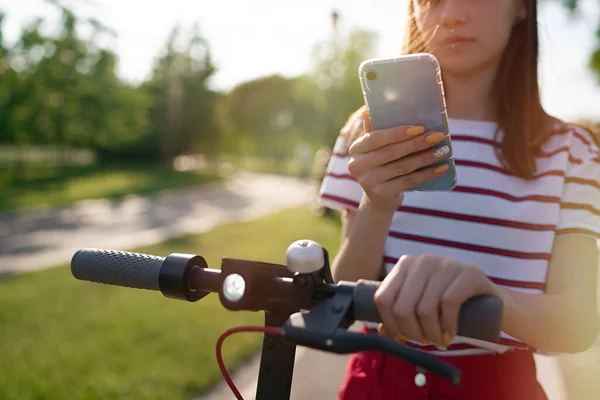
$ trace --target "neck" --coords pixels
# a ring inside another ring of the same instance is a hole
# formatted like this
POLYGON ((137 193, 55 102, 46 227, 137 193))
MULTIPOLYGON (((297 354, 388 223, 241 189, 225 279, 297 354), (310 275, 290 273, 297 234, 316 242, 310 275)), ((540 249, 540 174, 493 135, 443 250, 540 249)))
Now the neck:
POLYGON ((468 74, 460 75, 449 73, 443 75, 444 87, 449 118, 494 121, 495 117, 494 107, 492 94, 493 92, 493 85, 496 74, 496 68, 491 68, 474 74, 468 74))

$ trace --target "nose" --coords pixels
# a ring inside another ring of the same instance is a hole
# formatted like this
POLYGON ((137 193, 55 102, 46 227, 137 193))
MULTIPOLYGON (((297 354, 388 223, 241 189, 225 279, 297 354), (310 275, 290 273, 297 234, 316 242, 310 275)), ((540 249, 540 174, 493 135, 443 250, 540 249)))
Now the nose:
POLYGON ((462 25, 467 21, 467 6, 464 1, 460 0, 445 0, 441 2, 442 9, 441 12, 440 25, 446 29, 453 30, 462 25))

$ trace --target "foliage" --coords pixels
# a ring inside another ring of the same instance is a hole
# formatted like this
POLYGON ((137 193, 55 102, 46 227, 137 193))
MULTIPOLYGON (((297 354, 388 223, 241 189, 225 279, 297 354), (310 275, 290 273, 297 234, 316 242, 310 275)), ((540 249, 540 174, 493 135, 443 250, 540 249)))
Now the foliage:
POLYGON ((117 57, 113 51, 98 44, 103 36, 115 36, 114 32, 97 20, 79 18, 71 9, 53 0, 48 2, 58 8, 62 16, 60 32, 52 36, 43 33, 45 21, 41 18, 24 27, 19 40, 11 47, 2 41, 2 18, 0 14, 0 116, 0 144, 16 145, 23 150, 30 145, 55 145, 64 149, 66 163, 69 148, 93 149, 101 160, 140 159, 169 163, 178 155, 189 153, 212 155, 223 152, 283 159, 293 155, 297 145, 308 145, 314 149, 331 143, 348 114, 361 105, 362 99, 356 75, 358 64, 367 56, 373 44, 373 37, 369 33, 358 31, 334 41, 325 41, 316 46, 313 72, 298 77, 266 76, 240 84, 228 93, 217 93, 209 89, 216 68, 212 60, 210 47, 197 24, 190 28, 175 26, 155 61, 150 79, 138 85, 132 85, 120 80, 116 73, 117 57), (85 37, 79 34, 82 25, 92 33, 85 37))
MULTIPOLYGON (((589 59, 589 66, 592 71, 596 76, 600 84, 600 20, 598 26, 595 33, 596 39, 596 48, 592 52, 589 59)), ((565 7, 571 16, 576 16, 578 12, 581 12, 582 2, 581 0, 560 0, 565 7)))
POLYGON ((324 131, 336 134, 329 141, 329 146, 333 145, 333 140, 350 114, 362 105, 364 101, 358 77, 358 68, 361 62, 370 57, 376 41, 376 36, 373 32, 357 30, 349 33, 348 37, 334 37, 331 41, 327 41, 317 44, 314 50, 315 63, 313 73, 316 83, 325 91, 325 95, 321 100, 319 111, 321 115, 325 117, 322 121, 324 131))
MULTIPOLYGON (((356 73, 359 63, 372 55, 376 37, 372 32, 358 30, 334 33, 314 46, 312 69, 304 75, 295 77, 263 76, 240 84, 226 93, 211 91, 210 82, 216 71, 209 44, 202 34, 200 26, 174 26, 155 62, 151 76, 136 86, 123 81, 115 73, 119 58, 112 50, 101 46, 102 38, 116 36, 113 31, 96 19, 84 19, 56 0, 47 0, 61 12, 61 28, 54 36, 43 32, 46 21, 38 19, 23 28, 19 40, 9 46, 2 38, 4 15, 0 11, 0 143, 15 146, 23 153, 30 145, 64 148, 64 162, 68 163, 69 148, 84 148, 93 150, 100 160, 130 160, 161 161, 167 165, 178 155, 199 152, 212 157, 222 153, 264 157, 278 160, 293 157, 299 146, 309 146, 313 151, 322 146, 331 147, 340 128, 350 113, 364 103, 356 73)), ((578 0, 560 0, 564 7, 575 16, 581 5, 578 0)), ((592 54, 590 64, 600 79, 600 49, 592 54)), ((21 162, 12 166, 17 180, 24 170, 21 162)))

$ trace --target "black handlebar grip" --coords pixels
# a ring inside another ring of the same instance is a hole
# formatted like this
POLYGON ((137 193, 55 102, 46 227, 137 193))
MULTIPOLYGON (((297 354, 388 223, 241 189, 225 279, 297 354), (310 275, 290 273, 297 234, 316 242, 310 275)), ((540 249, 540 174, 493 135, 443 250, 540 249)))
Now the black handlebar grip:
POLYGON ((112 250, 98 249, 81 249, 74 254, 71 261, 71 271, 73 276, 77 279, 94 282, 140 289, 159 290, 159 274, 164 258, 145 254, 112 250))
MULTIPOLYGON (((499 341, 503 314, 503 304, 501 299, 493 296, 477 296, 466 301, 462 306, 459 314, 458 329, 458 335, 470 338, 494 342, 499 341)), ((375 281, 359 280, 356 284, 353 297, 353 307, 354 317, 356 321, 381 322, 381 318, 378 310, 373 300, 375 293, 381 282, 375 281)))

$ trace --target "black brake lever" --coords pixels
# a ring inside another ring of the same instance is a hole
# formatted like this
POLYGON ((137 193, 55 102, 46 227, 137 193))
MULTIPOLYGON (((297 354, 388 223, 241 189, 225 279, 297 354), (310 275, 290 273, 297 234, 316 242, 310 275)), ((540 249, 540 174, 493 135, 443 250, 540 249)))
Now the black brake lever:
POLYGON ((318 331, 312 331, 287 325, 283 329, 283 337, 299 345, 319 350, 341 354, 347 354, 364 351, 381 351, 402 359, 414 365, 419 369, 438 374, 450 380, 455 385, 459 385, 461 377, 460 370, 453 366, 423 352, 398 343, 378 335, 374 335, 351 332, 338 328, 333 335, 328 335, 318 331))

